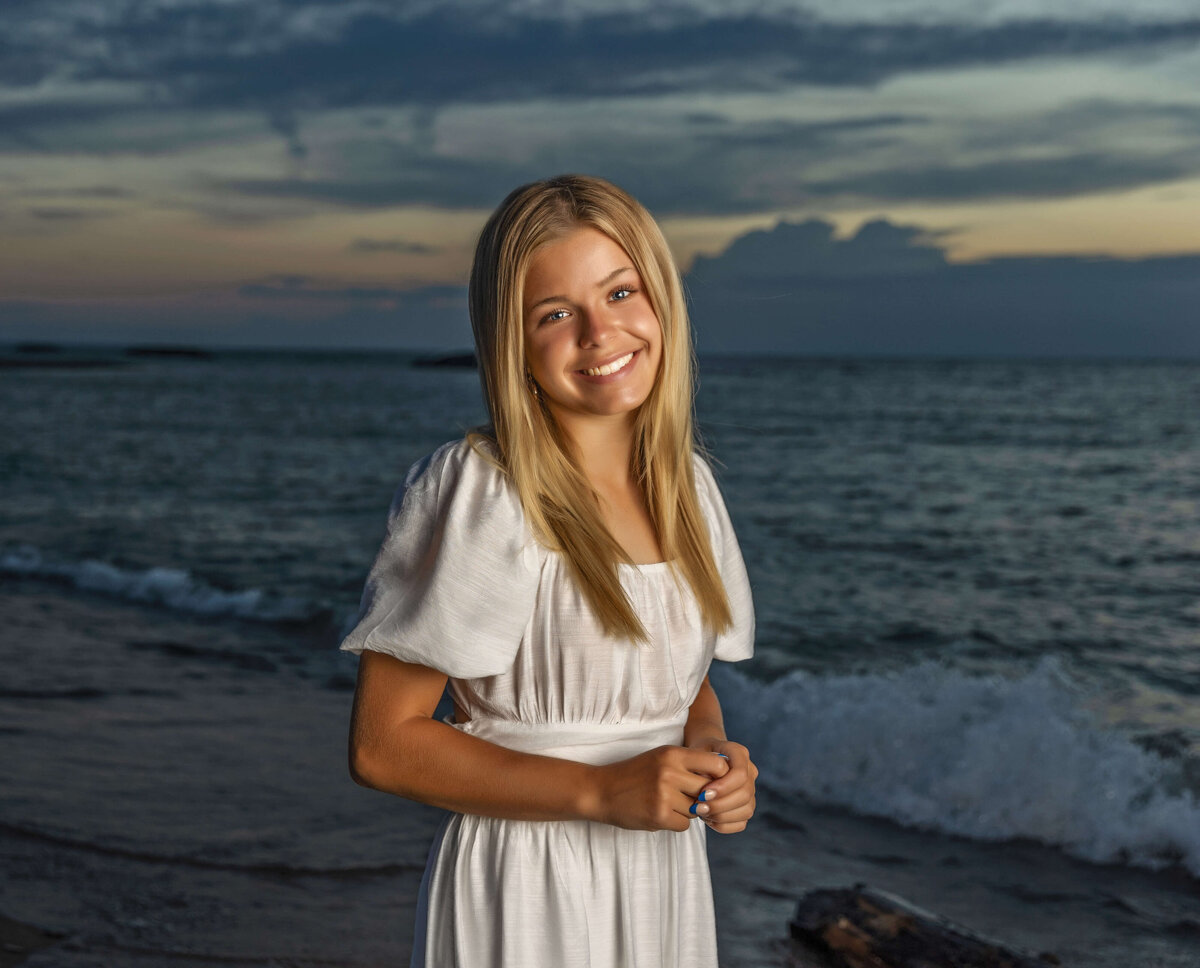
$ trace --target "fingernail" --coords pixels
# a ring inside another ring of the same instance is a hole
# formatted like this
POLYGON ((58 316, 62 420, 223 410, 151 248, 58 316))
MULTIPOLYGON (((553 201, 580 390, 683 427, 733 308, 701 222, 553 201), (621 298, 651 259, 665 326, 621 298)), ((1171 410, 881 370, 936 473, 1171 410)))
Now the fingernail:
POLYGON ((701 790, 697 798, 701 802, 712 799, 714 795, 711 790, 701 790))
POLYGON ((700 803, 696 802, 689 806, 689 812, 694 815, 698 815, 697 809, 700 803))
POLYGON ((727 754, 722 753, 718 753, 715 755, 721 756, 727 759, 729 758, 727 754))

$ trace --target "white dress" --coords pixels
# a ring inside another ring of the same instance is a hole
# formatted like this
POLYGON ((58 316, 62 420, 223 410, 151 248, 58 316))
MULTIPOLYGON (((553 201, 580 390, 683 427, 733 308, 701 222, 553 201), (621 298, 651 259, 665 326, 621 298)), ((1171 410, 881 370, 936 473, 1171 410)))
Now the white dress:
MULTIPOLYGON (((367 580, 357 624, 340 646, 349 651, 375 650, 446 672, 453 697, 470 721, 455 727, 508 748, 599 764, 622 760, 664 744, 681 744, 686 717, 713 659, 747 659, 753 652, 754 617, 746 571, 725 507, 708 465, 696 458, 697 492, 732 609, 733 628, 720 637, 704 630, 694 597, 679 590, 667 563, 619 566, 621 580, 650 638, 640 645, 605 636, 559 554, 539 545, 528 530, 517 494, 501 472, 461 440, 446 444, 411 468, 392 505, 386 538, 367 580)), ((703 824, 697 818, 686 832, 634 831, 590 821, 530 822, 449 813, 432 845, 420 892, 412 966, 442 968, 717 968, 714 914, 703 824)))

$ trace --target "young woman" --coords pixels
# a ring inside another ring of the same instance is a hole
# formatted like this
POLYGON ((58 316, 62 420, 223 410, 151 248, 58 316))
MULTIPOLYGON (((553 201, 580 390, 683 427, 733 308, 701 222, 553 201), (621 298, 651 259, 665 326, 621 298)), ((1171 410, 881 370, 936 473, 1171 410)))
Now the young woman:
POLYGON ((725 738, 720 707, 707 675, 711 659, 746 659, 753 651, 754 614, 743 560, 713 473, 696 451, 692 420, 693 358, 681 283, 665 241, 643 206, 600 178, 565 176, 520 187, 506 198, 481 232, 470 282, 470 309, 490 425, 414 464, 393 502, 386 539, 369 575, 358 623, 341 647, 361 655, 350 742, 351 771, 357 783, 451 810, 434 841, 421 886, 412 965, 436 968, 715 968, 718 956, 704 832, 740 832, 754 813, 756 769, 744 747, 725 738), (432 718, 448 680, 455 707, 453 723, 432 718))

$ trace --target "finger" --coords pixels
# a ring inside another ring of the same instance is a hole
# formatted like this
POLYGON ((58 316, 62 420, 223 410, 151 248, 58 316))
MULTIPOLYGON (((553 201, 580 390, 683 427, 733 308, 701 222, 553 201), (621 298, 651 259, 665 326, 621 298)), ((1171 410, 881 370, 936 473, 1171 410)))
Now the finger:
POLYGON ((686 830, 694 819, 704 819, 695 812, 698 801, 690 797, 683 797, 672 805, 676 815, 674 819, 679 821, 671 826, 673 830, 686 830))
POLYGON ((711 801, 748 786, 752 787, 753 783, 748 772, 742 767, 732 766, 727 773, 704 786, 707 800, 711 801))
POLYGON ((746 821, 752 817, 756 808, 756 798, 752 789, 747 796, 739 795, 733 799, 728 798, 723 802, 714 802, 706 819, 711 819, 717 822, 746 821))
POLYGON ((754 802, 755 796, 753 789, 744 787, 730 792, 723 796, 716 798, 710 798, 706 796, 702 802, 710 808, 704 813, 709 816, 715 816, 732 811, 741 809, 754 802))
POLYGON ((722 754, 705 750, 690 749, 686 749, 687 755, 683 760, 684 768, 694 773, 700 774, 709 779, 718 778, 727 774, 730 768, 730 762, 727 756, 722 754))
POLYGON ((751 801, 746 803, 724 809, 713 809, 705 818, 718 823, 737 822, 746 822, 754 815, 755 803, 751 801))
POLYGON ((713 779, 707 775, 689 773, 681 775, 678 784, 678 790, 688 798, 688 806, 695 802, 705 800, 710 801, 714 798, 712 794, 702 794, 707 786, 713 779))
POLYGON ((746 830, 746 822, 721 823, 709 820, 706 820, 706 825, 711 829, 718 833, 725 834, 737 833, 746 830))
POLYGON ((753 805, 755 797, 754 784, 746 784, 731 790, 719 797, 714 797, 708 787, 697 792, 696 797, 689 811, 696 815, 704 817, 714 817, 734 811, 749 805, 753 805))
POLYGON ((738 787, 748 783, 752 786, 759 772, 750 759, 748 750, 740 744, 726 741, 721 752, 728 753, 729 771, 721 777, 715 778, 717 782, 707 785, 713 797, 720 797, 738 787))

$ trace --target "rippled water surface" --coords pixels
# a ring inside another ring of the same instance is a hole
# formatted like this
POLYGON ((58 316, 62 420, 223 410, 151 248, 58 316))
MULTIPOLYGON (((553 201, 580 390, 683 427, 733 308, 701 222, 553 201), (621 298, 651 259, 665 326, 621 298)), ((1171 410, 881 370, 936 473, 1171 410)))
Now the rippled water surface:
MULTIPOLYGON (((1029 837, 1089 860, 1117 860, 1154 867, 1177 862, 1200 875, 1200 708, 1200 366, 1169 363, 706 359, 697 412, 740 536, 756 594, 759 628, 757 658, 724 676, 727 719, 761 752, 764 775, 776 790, 931 829, 978 838, 1029 837)), ((393 490, 410 463, 483 419, 476 374, 469 370, 414 368, 403 355, 219 354, 210 359, 145 359, 111 369, 6 371, 0 377, 0 579, 146 606, 185 620, 265 623, 260 643, 209 661, 296 668, 313 681, 345 684, 353 670, 332 647, 357 602, 393 490)), ((127 660, 93 669, 99 680, 127 660)), ((176 664, 205 660, 176 650, 176 664)))

